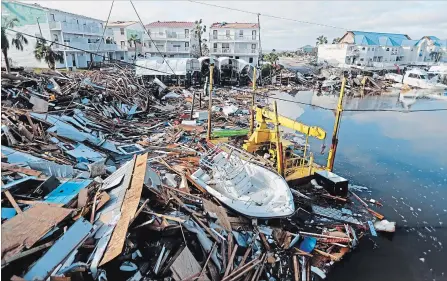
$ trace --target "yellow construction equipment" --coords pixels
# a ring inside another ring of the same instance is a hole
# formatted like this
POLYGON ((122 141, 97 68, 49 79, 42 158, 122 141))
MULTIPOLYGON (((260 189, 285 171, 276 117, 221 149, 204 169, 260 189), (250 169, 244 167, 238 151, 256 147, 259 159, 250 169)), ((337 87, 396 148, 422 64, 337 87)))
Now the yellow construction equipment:
POLYGON ((326 139, 326 133, 322 128, 315 126, 309 126, 291 119, 277 114, 276 102, 273 103, 274 110, 272 111, 265 107, 255 106, 252 111, 255 113, 256 127, 248 140, 244 143, 243 148, 251 153, 256 152, 269 152, 277 167, 278 173, 284 176, 288 180, 294 179, 309 175, 309 168, 311 155, 306 155, 307 137, 313 137, 322 140, 326 139), (279 125, 302 133, 306 136, 306 144, 303 155, 297 155, 290 148, 292 143, 286 140, 282 140, 279 131, 279 125), (268 128, 268 123, 275 125, 274 129, 268 128))
POLYGON ((258 152, 259 153, 268 153, 276 166, 278 173, 288 181, 308 176, 319 170, 327 170, 332 171, 338 142, 338 133, 342 111, 342 107, 344 90, 346 80, 343 79, 337 108, 333 134, 332 135, 331 148, 328 154, 327 167, 321 166, 313 162, 313 154, 307 151, 308 138, 313 137, 322 140, 326 140, 326 133, 322 128, 315 126, 309 126, 278 114, 277 111, 276 100, 273 104, 273 112, 266 107, 256 106, 252 105, 252 117, 250 121, 250 129, 253 129, 248 140, 243 144, 243 148, 250 153, 258 152), (297 153, 290 142, 286 140, 281 140, 279 125, 300 132, 306 136, 306 144, 302 150, 302 153, 297 153), (268 128, 268 123, 274 124, 274 129, 268 128), (254 119, 258 125, 254 128, 254 119))

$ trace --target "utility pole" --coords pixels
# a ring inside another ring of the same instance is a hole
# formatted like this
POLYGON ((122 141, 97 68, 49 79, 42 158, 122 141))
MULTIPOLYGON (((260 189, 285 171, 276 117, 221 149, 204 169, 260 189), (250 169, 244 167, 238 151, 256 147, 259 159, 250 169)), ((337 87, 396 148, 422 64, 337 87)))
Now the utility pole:
MULTIPOLYGON (((208 116, 208 125, 207 136, 207 140, 211 140, 211 130, 212 130, 211 126, 212 108, 212 97, 213 79, 214 64, 213 61, 210 65, 210 70, 209 89, 209 97, 208 116)), ((212 59, 211 57, 210 60, 212 59)))
POLYGON ((262 65, 260 63, 262 60, 262 55, 261 38, 261 34, 260 17, 260 13, 257 14, 257 15, 259 31, 259 51, 258 62, 258 66, 262 65))
POLYGON ((327 170, 332 171, 334 166, 336 151, 338 143, 338 134, 340 123, 342 113, 343 109, 342 107, 343 103, 344 90, 346 82, 346 78, 343 78, 342 83, 341 89, 336 112, 336 116, 334 126, 331 147, 329 152, 327 166, 327 170))
POLYGON ((250 127, 249 136, 251 136, 253 134, 254 130, 254 114, 255 100, 256 82, 256 68, 254 68, 253 78, 252 80, 253 84, 252 99, 251 103, 250 120, 250 127))

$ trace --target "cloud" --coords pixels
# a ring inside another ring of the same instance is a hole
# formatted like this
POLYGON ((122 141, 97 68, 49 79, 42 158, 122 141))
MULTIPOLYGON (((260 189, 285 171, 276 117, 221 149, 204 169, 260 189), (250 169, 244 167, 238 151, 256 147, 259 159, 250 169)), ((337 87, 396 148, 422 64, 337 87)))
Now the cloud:
MULTIPOLYGON (((382 32, 396 32, 408 34, 412 38, 419 38, 425 35, 434 35, 440 38, 447 38, 447 22, 444 17, 447 9, 447 1, 421 1, 417 2, 405 1, 274 1, 208 1, 207 3, 260 13, 262 43, 263 49, 296 49, 307 44, 314 45, 316 36, 323 35, 327 36, 330 42, 333 38, 342 36, 346 30, 307 24, 297 22, 266 17, 261 15, 265 14, 335 26, 351 30, 358 30, 382 32)), ((257 22, 257 15, 249 14, 195 3, 187 1, 133 1, 144 23, 160 20, 194 21, 201 18, 207 26, 214 22, 257 22)), ((65 11, 105 20, 107 16, 112 1, 31 1, 47 7, 51 7, 65 11)), ((115 1, 111 20, 138 20, 138 19, 129 1, 115 1)))

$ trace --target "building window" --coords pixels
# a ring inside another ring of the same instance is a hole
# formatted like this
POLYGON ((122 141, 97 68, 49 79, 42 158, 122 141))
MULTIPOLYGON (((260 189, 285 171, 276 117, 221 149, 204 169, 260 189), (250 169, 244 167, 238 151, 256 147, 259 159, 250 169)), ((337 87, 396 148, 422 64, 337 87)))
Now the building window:
POLYGON ((218 37, 217 30, 213 30, 213 39, 217 39, 218 37))
POLYGON ((372 51, 374 51, 374 48, 372 48, 372 51))
POLYGON ((151 42, 148 42, 148 47, 151 48, 151 42))
POLYGON ((370 50, 369 46, 367 50, 370 51, 370 50))
POLYGON ((361 57, 360 61, 364 61, 363 57, 362 59, 361 57))
POLYGON ((145 43, 144 41, 143 46, 146 47, 147 45, 146 41, 145 43))
POLYGON ((185 29, 185 38, 189 38, 189 29, 185 29))
POLYGON ((189 46, 189 42, 185 42, 185 48, 188 48, 189 46))
POLYGON ((124 35, 124 28, 120 28, 120 34, 123 35, 124 35))
POLYGON ((125 47, 125 41, 121 41, 120 44, 121 42, 121 47, 125 47))
POLYGON ((226 38, 230 38, 230 30, 226 30, 226 38))
POLYGON ((256 30, 252 30, 252 40, 256 40, 256 30))
POLYGON ((235 59, 239 59, 240 57, 239 56, 235 56, 235 59))
POLYGON ((251 47, 252 50, 255 50, 256 48, 256 44, 252 44, 251 47))
POLYGON ((253 63, 253 57, 250 57, 249 59, 249 63, 253 63))
POLYGON ((80 20, 76 19, 77 24, 79 25, 79 21, 80 20))
POLYGON ((121 60, 124 60, 124 56, 121 56, 121 60))
POLYGON ((55 14, 50 14, 50 16, 53 22, 54 20, 55 22, 55 14))
POLYGON ((365 49, 365 47, 362 47, 363 52, 365 49))
POLYGON ((55 42, 59 42, 58 37, 58 35, 56 34, 54 34, 54 40, 55 42))
POLYGON ((239 37, 243 37, 243 30, 239 30, 239 37))
POLYGON ((390 48, 386 48, 386 51, 390 51, 390 48))
POLYGON ((217 49, 217 43, 213 43, 213 48, 217 49))

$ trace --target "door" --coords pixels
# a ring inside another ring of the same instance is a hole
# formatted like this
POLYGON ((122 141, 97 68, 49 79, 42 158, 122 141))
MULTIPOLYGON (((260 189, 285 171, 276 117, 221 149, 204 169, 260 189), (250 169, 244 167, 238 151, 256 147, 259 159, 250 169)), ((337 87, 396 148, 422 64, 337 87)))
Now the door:
POLYGON ((252 30, 252 40, 256 40, 256 30, 252 30))
POLYGON ((218 39, 217 33, 218 31, 217 30, 213 30, 213 39, 218 39))
POLYGON ((189 29, 185 29, 185 38, 189 38, 189 29))

